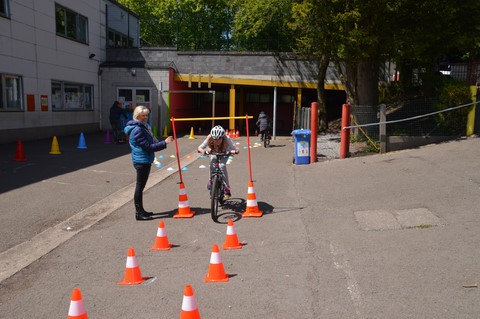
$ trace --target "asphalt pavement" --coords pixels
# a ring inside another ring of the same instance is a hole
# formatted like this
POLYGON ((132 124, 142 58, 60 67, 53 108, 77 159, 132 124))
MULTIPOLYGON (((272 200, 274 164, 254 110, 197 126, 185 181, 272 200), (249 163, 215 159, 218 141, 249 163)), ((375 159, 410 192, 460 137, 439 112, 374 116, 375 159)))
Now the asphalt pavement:
POLYGON ((61 155, 49 155, 51 140, 24 143, 26 162, 14 162, 16 144, 0 145, 1 180, 0 204, 3 224, 0 236, 0 315, 5 318, 59 318, 67 316, 72 290, 80 288, 88 318, 179 318, 185 285, 192 285, 201 318, 477 318, 480 311, 478 283, 480 258, 477 249, 480 243, 478 209, 480 202, 479 138, 473 138, 381 155, 339 159, 335 151, 336 136, 329 136, 318 145, 319 162, 307 165, 293 165, 294 147, 291 137, 277 137, 270 148, 264 148, 252 137, 249 149, 244 136, 234 140, 241 152, 232 158, 228 167, 233 196, 222 210, 218 223, 210 218, 210 203, 207 188, 207 160, 194 152, 204 136, 177 138, 178 152, 173 145, 158 153, 144 196, 145 209, 156 212, 152 221, 135 221, 132 201, 135 176, 131 165, 128 145, 106 145, 101 134, 85 136, 88 149, 77 149, 78 136, 59 137, 61 155), (228 219, 233 219, 242 249, 220 251, 221 259, 229 278, 229 282, 205 283, 213 245, 223 245, 228 219), (140 285, 124 286, 117 284, 124 278, 128 248, 134 248, 141 274, 149 279, 140 285), (263 216, 258 218, 244 218, 249 180, 254 182, 256 199, 263 216), (179 208, 179 181, 184 183, 190 209, 196 214, 191 218, 172 218, 179 208), (152 250, 160 220, 164 221, 166 233, 173 246, 169 251, 152 250))

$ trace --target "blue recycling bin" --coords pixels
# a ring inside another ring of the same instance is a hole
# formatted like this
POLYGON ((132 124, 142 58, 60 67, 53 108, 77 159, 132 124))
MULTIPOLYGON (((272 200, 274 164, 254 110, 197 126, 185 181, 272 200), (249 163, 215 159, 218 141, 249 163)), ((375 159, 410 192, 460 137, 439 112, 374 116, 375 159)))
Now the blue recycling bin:
POLYGON ((295 151, 295 155, 293 159, 293 163, 299 165, 306 164, 310 164, 310 141, 311 131, 307 129, 296 129, 298 130, 293 130, 291 134, 294 136, 295 151))

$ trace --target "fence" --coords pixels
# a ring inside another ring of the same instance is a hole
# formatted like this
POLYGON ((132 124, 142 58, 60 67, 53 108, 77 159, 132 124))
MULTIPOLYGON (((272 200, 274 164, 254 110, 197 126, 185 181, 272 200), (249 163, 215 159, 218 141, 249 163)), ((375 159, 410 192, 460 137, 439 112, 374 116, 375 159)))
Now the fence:
POLYGON ((297 107, 295 108, 294 121, 294 128, 297 129, 310 129, 311 127, 311 108, 309 107, 297 107))
MULTIPOLYGON (((419 100, 407 101, 389 106, 381 105, 378 112, 375 107, 361 107, 356 111, 357 106, 353 107, 352 116, 355 125, 348 126, 349 129, 358 130, 364 135, 364 139, 368 139, 371 143, 380 140, 382 152, 390 151, 408 148, 455 139, 466 134, 467 120, 477 102, 456 106, 441 110, 438 109, 437 101, 432 99, 419 100)), ((359 134, 358 131, 351 135, 359 134)))

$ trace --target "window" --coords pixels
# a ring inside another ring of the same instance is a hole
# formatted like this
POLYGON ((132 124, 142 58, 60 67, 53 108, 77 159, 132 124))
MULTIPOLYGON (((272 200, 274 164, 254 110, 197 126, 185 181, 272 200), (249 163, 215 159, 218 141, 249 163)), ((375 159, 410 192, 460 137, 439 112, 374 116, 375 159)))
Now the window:
POLYGON ((115 47, 133 47, 133 38, 122 34, 111 29, 109 29, 108 34, 108 47, 114 48, 115 47))
POLYGON ((52 110, 93 110, 93 85, 71 83, 67 82, 53 81, 52 84, 52 110))
POLYGON ((23 111, 23 95, 22 78, 18 76, 2 74, 0 77, 0 111, 23 111))
POLYGON ((10 17, 9 8, 9 0, 0 0, 0 16, 10 17))
POLYGON ((85 17, 73 11, 56 4, 55 6, 56 24, 56 31, 57 35, 60 35, 68 38, 74 40, 84 43, 88 43, 88 19, 85 17))
POLYGON ((279 98, 280 103, 294 103, 295 99, 296 98, 292 95, 288 94, 282 94, 284 95, 280 95, 279 98))
POLYGON ((272 102, 272 97, 270 94, 256 93, 247 93, 246 97, 246 101, 249 103, 268 103, 272 102))

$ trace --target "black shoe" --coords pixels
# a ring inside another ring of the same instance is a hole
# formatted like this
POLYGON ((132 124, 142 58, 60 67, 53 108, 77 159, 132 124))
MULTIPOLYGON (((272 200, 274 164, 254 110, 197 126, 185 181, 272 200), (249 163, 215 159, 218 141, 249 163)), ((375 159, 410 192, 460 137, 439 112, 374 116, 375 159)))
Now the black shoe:
POLYGON ((135 215, 137 221, 142 220, 150 220, 152 219, 151 215, 146 214, 142 212, 138 213, 136 213, 136 217, 135 215))

